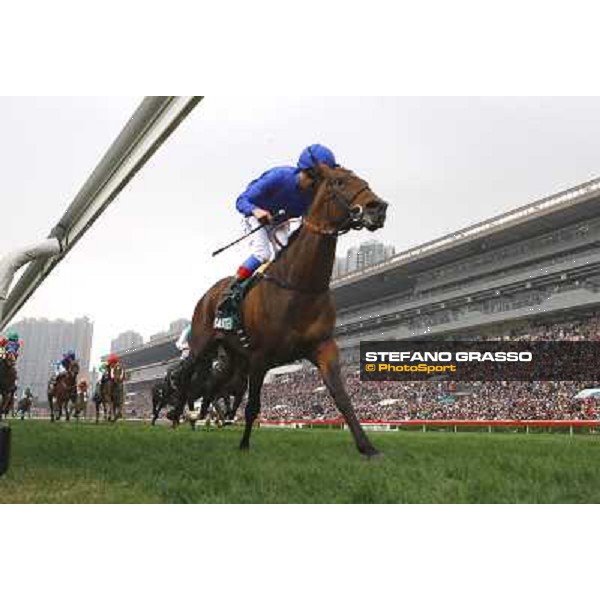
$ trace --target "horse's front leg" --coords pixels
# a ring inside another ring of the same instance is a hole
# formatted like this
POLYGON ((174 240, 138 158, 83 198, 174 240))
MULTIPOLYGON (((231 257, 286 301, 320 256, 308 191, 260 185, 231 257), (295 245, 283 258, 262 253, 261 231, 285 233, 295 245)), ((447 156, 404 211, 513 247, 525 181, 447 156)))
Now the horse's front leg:
POLYGON ((330 338, 319 345, 311 358, 312 362, 318 367, 325 384, 333 398, 337 408, 343 416, 352 433, 357 447, 360 453, 367 457, 373 457, 379 454, 366 435, 356 415, 342 380, 338 348, 336 342, 330 338))

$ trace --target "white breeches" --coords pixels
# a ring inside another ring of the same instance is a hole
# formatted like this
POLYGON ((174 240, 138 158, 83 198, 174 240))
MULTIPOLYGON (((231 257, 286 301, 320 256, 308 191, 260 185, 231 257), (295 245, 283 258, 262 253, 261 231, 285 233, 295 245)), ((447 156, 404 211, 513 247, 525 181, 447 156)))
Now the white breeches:
MULTIPOLYGON (((269 225, 256 232, 248 238, 249 252, 264 263, 274 259, 281 249, 287 245, 290 232, 290 226, 288 222, 277 225, 269 225)), ((243 218, 243 232, 247 233, 260 225, 259 221, 253 216, 243 218)))

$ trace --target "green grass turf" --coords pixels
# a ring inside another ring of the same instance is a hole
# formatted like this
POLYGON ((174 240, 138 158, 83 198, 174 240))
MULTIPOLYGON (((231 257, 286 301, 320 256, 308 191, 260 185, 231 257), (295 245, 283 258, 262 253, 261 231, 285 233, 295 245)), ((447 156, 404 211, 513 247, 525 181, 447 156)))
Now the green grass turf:
POLYGON ((513 503, 600 502, 600 436, 588 435, 482 433, 418 432, 397 432, 370 434, 374 442, 385 454, 384 460, 366 461, 358 455, 347 431, 261 429, 254 432, 249 454, 238 451, 240 429, 196 431, 183 427, 178 430, 123 423, 116 425, 83 423, 13 422, 13 458, 10 472, 0 480, 0 503, 56 502, 149 503, 167 502, 274 503, 317 502, 378 503, 513 503))

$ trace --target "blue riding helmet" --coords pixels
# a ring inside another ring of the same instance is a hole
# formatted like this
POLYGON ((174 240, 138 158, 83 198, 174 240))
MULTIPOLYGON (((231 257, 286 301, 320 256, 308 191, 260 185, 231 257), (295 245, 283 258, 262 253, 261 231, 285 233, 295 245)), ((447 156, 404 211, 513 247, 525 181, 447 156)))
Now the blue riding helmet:
POLYGON ((332 168, 336 167, 337 163, 333 152, 328 148, 319 144, 313 144, 303 150, 297 163, 297 167, 302 170, 308 169, 316 167, 319 163, 323 163, 332 168))

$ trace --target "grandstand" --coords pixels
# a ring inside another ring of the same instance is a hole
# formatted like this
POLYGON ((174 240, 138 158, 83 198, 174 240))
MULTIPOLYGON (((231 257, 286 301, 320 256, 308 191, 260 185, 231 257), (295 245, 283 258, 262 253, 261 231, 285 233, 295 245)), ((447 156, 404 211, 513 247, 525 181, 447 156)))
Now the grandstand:
MULTIPOLYGON (((600 300, 600 179, 596 179, 395 255, 385 262, 336 279, 331 285, 338 311, 337 337, 346 363, 357 363, 359 341, 369 339, 403 339, 507 335, 516 330, 534 330, 547 324, 577 320, 587 323, 586 333, 600 300)), ((169 364, 178 358, 173 334, 124 353, 123 361, 127 369, 127 391, 130 395, 141 394, 147 398, 152 384, 163 376, 169 364)))

